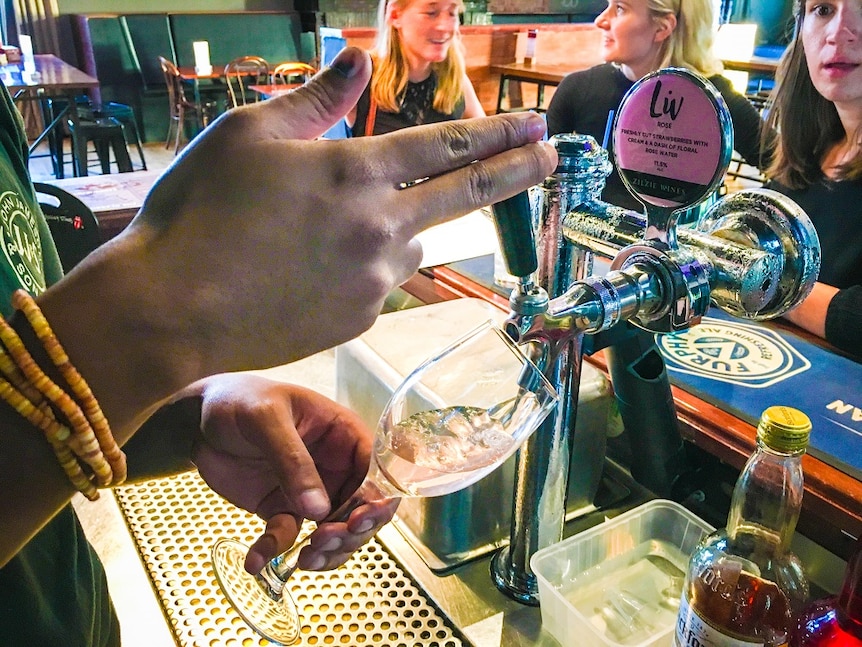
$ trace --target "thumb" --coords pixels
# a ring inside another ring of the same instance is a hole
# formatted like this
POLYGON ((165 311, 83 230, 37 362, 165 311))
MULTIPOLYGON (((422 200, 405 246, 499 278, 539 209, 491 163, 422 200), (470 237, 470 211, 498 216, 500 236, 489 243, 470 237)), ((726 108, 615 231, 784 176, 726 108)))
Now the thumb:
POLYGON ((278 130, 281 136, 293 139, 313 139, 320 136, 347 114, 355 105, 368 84, 371 74, 371 62, 368 53, 356 47, 348 47, 340 51, 329 67, 321 71, 307 84, 288 94, 263 102, 262 109, 268 111, 267 118, 280 121, 285 128, 278 130))

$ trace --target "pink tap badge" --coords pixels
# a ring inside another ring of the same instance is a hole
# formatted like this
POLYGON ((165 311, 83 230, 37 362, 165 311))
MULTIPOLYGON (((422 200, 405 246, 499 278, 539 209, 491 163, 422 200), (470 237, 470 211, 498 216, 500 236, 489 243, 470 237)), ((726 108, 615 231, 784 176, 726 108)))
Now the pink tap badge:
POLYGON ((615 123, 615 156, 620 175, 629 189, 647 203, 662 207, 685 208, 699 203, 714 191, 726 171, 732 151, 732 130, 729 113, 723 99, 707 80, 686 70, 670 68, 653 73, 637 82, 625 97, 615 123))

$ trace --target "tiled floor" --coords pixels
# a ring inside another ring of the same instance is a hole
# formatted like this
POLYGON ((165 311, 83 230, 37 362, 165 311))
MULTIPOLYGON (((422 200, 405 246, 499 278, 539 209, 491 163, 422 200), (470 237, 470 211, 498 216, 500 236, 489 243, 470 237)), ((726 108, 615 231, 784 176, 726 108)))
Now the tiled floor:
MULTIPOLYGON (((144 155, 149 169, 157 170, 166 168, 174 158, 173 148, 167 150, 162 142, 144 143, 144 155)), ((49 182, 55 179, 49 157, 43 156, 47 151, 47 146, 40 146, 34 153, 29 165, 31 176, 34 181, 49 182)), ((73 177, 68 139, 66 143, 65 166, 65 177, 73 177)), ((134 170, 139 170, 140 162, 137 152, 133 147, 130 151, 134 170)), ((94 175, 100 174, 101 170, 95 162, 95 156, 89 172, 94 175)), ((116 172, 116 166, 112 165, 112 170, 116 172)))

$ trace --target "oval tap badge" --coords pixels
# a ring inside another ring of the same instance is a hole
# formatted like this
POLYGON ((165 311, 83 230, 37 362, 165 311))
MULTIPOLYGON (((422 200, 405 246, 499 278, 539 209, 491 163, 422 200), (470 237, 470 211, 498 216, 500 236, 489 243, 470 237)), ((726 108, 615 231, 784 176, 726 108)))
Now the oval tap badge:
POLYGON ((667 368, 682 373, 703 377, 752 388, 766 388, 811 368, 811 362, 774 332, 763 327, 747 323, 704 317, 701 323, 684 332, 657 336, 657 343, 667 363, 667 368))

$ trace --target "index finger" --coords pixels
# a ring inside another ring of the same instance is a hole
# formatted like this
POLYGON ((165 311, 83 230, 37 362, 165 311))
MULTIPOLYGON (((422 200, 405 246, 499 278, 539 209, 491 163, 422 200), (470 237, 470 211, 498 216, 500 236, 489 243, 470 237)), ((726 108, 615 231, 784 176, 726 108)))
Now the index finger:
POLYGON ((554 171, 557 157, 555 148, 546 142, 537 142, 481 160, 445 174, 417 183, 402 190, 416 204, 412 210, 404 210, 405 217, 412 214, 412 219, 404 223, 406 227, 412 226, 414 230, 406 229, 407 233, 415 235, 427 228, 453 219, 485 206, 504 200, 529 187, 539 183, 554 171))
POLYGON ((405 233, 414 236, 423 230, 509 197, 526 188, 542 181, 554 171, 558 159, 553 145, 540 141, 545 132, 544 120, 535 113, 517 113, 410 128, 390 134, 366 139, 379 141, 386 149, 382 152, 375 151, 376 159, 383 160, 385 178, 398 186, 408 185, 398 199, 411 202, 411 209, 404 209, 399 222, 405 233), (417 183, 413 181, 428 178, 417 183))
POLYGON ((531 143, 540 142, 546 131, 545 121, 537 113, 523 112, 447 122, 408 128, 366 140, 376 159, 385 161, 384 174, 397 186, 423 178, 436 176, 462 167, 476 160, 480 160, 531 143))

